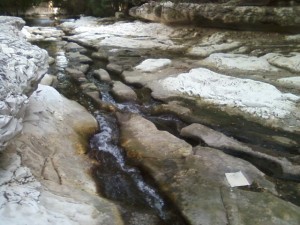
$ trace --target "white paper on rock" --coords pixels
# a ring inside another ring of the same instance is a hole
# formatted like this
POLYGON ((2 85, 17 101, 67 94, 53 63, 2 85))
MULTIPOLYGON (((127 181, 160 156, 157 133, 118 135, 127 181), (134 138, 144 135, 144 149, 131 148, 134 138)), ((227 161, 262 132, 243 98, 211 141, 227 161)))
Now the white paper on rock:
POLYGON ((227 179, 227 180, 231 187, 243 186, 247 186, 250 185, 249 181, 247 179, 241 171, 233 173, 225 173, 225 175, 227 179))

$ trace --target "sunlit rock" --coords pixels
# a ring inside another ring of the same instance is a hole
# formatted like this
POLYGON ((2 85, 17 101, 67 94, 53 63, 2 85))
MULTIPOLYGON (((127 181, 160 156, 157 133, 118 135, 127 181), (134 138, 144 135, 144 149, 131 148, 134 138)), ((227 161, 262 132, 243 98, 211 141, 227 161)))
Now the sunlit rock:
POLYGON ((93 116, 88 113, 86 109, 75 102, 65 98, 51 87, 40 85, 38 90, 31 95, 26 112, 23 133, 10 144, 0 158, 0 196, 7 196, 0 199, 0 209, 1 221, 7 225, 38 224, 54 224, 58 223, 75 225, 94 224, 106 224, 123 225, 122 221, 115 205, 100 197, 96 193, 96 185, 89 175, 90 161, 84 154, 87 148, 87 138, 94 133, 98 126, 97 122, 93 116))
POLYGON ((169 59, 147 59, 145 60, 135 67, 135 69, 141 70, 143 72, 152 72, 158 70, 167 66, 171 64, 171 60, 169 59))
POLYGON ((38 82, 47 71, 48 67, 48 55, 46 51, 30 44, 24 39, 20 31, 25 22, 22 19, 13 17, 4 17, 0 16, 0 59, 1 63, 0 68, 0 144, 0 150, 3 150, 7 143, 11 139, 22 130, 22 122, 27 101, 27 97, 36 87, 38 82))
POLYGON ((279 31, 285 31, 294 32, 300 28, 300 23, 297 17, 300 10, 299 6, 278 7, 260 6, 256 6, 259 1, 253 1, 249 4, 247 4, 243 1, 231 1, 226 4, 207 4, 200 4, 187 3, 157 2, 152 2, 144 4, 140 6, 131 8, 129 12, 130 15, 137 18, 158 22, 174 24, 194 24, 202 26, 218 27, 222 27, 238 29, 266 30, 279 31))

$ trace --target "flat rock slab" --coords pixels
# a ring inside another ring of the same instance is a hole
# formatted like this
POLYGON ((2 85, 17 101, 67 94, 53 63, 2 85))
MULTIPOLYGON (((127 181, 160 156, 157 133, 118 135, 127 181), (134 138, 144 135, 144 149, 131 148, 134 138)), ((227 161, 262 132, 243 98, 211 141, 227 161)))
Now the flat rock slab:
POLYGON ((95 70, 93 73, 93 76, 97 79, 101 81, 110 82, 111 82, 111 78, 109 74, 106 70, 102 69, 97 69, 99 70, 95 70))
POLYGON ((66 55, 70 62, 71 63, 79 63, 88 64, 93 62, 92 59, 84 55, 79 53, 80 52, 67 52, 66 55))
POLYGON ((122 114, 118 114, 118 118, 121 130, 121 144, 126 151, 128 157, 132 160, 139 166, 144 168, 150 174, 157 184, 177 207, 185 218, 189 224, 196 225, 202 224, 206 225, 217 224, 251 224, 249 216, 256 214, 255 220, 256 224, 264 225, 266 221, 272 220, 276 224, 281 224, 286 215, 289 219, 289 223, 296 224, 300 215, 299 207, 284 201, 275 196, 277 194, 273 184, 265 178, 264 174, 257 169, 248 162, 228 155, 216 149, 198 146, 192 149, 190 145, 183 141, 164 131, 160 131, 150 122, 140 116, 132 114, 128 115, 122 114), (225 173, 230 172, 234 172, 242 170, 250 181, 267 192, 253 192, 246 190, 231 189, 225 177, 225 173), (258 205, 255 202, 261 198, 266 200, 264 204, 258 205), (264 209, 269 207, 272 209, 265 213, 264 209), (245 204, 249 208, 246 210, 245 204))
POLYGON ((55 41, 62 40, 60 39, 64 36, 64 32, 54 27, 33 27, 25 26, 24 28, 23 26, 22 32, 25 36, 27 40, 32 42, 35 41, 55 41))
POLYGON ((22 130, 22 120, 26 106, 27 96, 31 94, 36 88, 39 81, 48 69, 48 55, 46 51, 28 43, 24 38, 20 31, 25 23, 21 18, 11 17, 0 16, 0 62, 1 60, 0 69, 0 151, 2 151, 10 140, 22 130))
POLYGON ((294 165, 290 162, 284 158, 281 158, 254 151, 253 149, 236 140, 225 135, 219 132, 200 124, 192 124, 182 129, 180 134, 185 137, 194 138, 205 142, 208 146, 227 151, 234 155, 235 154, 239 154, 242 158, 244 157, 252 163, 265 170, 271 172, 277 176, 289 179, 293 179, 300 180, 300 165, 294 165), (272 165, 272 167, 269 166, 272 165))
POLYGON ((128 154, 131 157, 135 157, 137 158, 142 157, 169 158, 180 158, 185 157, 192 154, 192 146, 185 142, 177 138, 169 133, 165 131, 159 131, 153 123, 136 114, 132 114, 128 115, 118 114, 118 120, 122 128, 121 133, 121 142, 123 147, 128 150, 128 154))
POLYGON ((114 80, 112 89, 111 91, 114 96, 117 100, 122 102, 127 101, 135 101, 137 100, 137 96, 133 89, 123 83, 119 81, 115 81, 114 80))
MULTIPOLYGON (((299 15, 300 7, 298 6, 283 7, 255 6, 261 4, 261 1, 252 1, 248 2, 240 1, 228 1, 227 4, 209 4, 206 2, 211 2, 215 3, 218 1, 203 1, 202 4, 189 3, 157 2, 152 2, 144 4, 138 7, 134 7, 130 9, 129 14, 134 17, 148 20, 156 22, 175 24, 193 24, 220 28, 221 27, 248 30, 250 29, 255 30, 295 32, 299 31, 300 24, 298 20, 294 19, 299 15)), ((200 3, 202 1, 196 1, 200 3)))
POLYGON ((287 70, 295 73, 299 73, 300 71, 300 53, 292 52, 287 55, 278 54, 274 53, 270 53, 264 56, 268 61, 271 64, 280 68, 283 68, 287 70))
POLYGON ((76 43, 72 42, 67 43, 64 47, 64 49, 68 52, 78 52, 82 54, 87 53, 87 49, 81 46, 76 43))
POLYGON ((251 56, 240 54, 219 53, 215 53, 210 55, 205 59, 202 61, 206 64, 215 67, 213 68, 224 69, 222 70, 227 69, 243 71, 250 71, 258 73, 259 72, 277 72, 279 69, 270 64, 266 57, 261 57, 251 56))
POLYGON ((295 76, 297 77, 293 77, 281 78, 276 81, 283 85, 288 87, 300 89, 300 76, 295 76))
POLYGON ((135 69, 139 70, 143 72, 152 72, 163 68, 171 64, 173 62, 169 59, 164 59, 160 58, 162 59, 147 59, 145 60, 135 67, 135 69))
POLYGON ((230 114, 234 114, 241 115, 247 119, 254 120, 269 126, 275 126, 282 129, 299 131, 300 124, 298 125, 300 115, 297 103, 300 99, 300 97, 290 93, 283 93, 274 86, 263 82, 233 77, 217 73, 204 68, 197 68, 181 74, 154 82, 148 85, 153 91, 152 96, 157 99, 166 100, 173 97, 192 98, 199 102, 212 105, 222 109, 230 114))

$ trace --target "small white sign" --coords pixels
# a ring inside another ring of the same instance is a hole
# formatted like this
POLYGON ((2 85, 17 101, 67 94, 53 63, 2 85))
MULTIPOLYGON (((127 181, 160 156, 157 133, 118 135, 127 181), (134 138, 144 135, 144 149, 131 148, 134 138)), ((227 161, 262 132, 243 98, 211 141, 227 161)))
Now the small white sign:
POLYGON ((244 175, 240 170, 239 172, 231 173, 225 173, 226 179, 227 177, 227 180, 231 187, 242 186, 246 186, 250 185, 250 184, 244 175))

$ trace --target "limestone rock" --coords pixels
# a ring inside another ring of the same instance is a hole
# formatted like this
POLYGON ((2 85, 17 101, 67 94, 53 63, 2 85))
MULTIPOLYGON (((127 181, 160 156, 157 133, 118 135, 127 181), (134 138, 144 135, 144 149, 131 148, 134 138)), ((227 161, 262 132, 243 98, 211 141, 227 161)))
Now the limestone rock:
POLYGON ((52 85, 55 81, 57 78, 56 76, 48 74, 46 74, 42 79, 40 82, 40 84, 45 85, 52 86, 52 85))
POLYGON ((111 82, 111 79, 109 74, 106 70, 102 69, 97 69, 99 70, 95 70, 93 73, 94 77, 99 80, 101 81, 110 82, 111 82))
POLYGON ((300 71, 300 53, 294 53, 293 52, 286 56, 279 54, 274 53, 270 53, 264 56, 268 61, 271 64, 275 66, 283 68, 295 73, 299 73, 300 71))
POLYGON ((8 141, 21 131, 22 127, 22 120, 26 106, 27 98, 36 87, 39 81, 47 71, 48 67, 48 55, 46 51, 32 45, 25 40, 20 32, 20 30, 25 23, 22 19, 13 17, 6 17, 0 16, 0 27, 1 31, 0 36, 0 59, 1 63, 0 68, 0 143, 0 151, 4 149, 8 141))
POLYGON ((152 95, 155 98, 166 101, 174 96, 189 99, 194 99, 199 102, 211 106, 217 105, 230 114, 235 115, 240 115, 250 120, 261 123, 267 126, 277 127, 284 130, 299 131, 298 120, 299 122, 298 106, 297 102, 300 100, 299 96, 282 92, 274 86, 267 83, 247 79, 243 79, 220 74, 203 68, 197 68, 185 73, 152 82, 148 86, 153 90, 152 95))
POLYGON ((176 23, 195 24, 203 26, 218 27, 223 27, 237 29, 271 30, 272 31, 297 32, 300 28, 300 21, 296 18, 300 11, 300 6, 280 7, 256 6, 244 6, 247 5, 245 1, 230 1, 227 5, 217 4, 203 4, 181 3, 174 3, 168 2, 158 3, 154 2, 143 4, 142 6, 131 8, 129 14, 134 17, 157 22, 170 23, 176 23))
POLYGON ((116 74, 121 75, 123 71, 123 70, 122 66, 115 64, 111 63, 107 65, 106 68, 108 71, 116 74))
POLYGON ((281 78, 276 81, 283 85, 289 87, 300 89, 300 76, 295 76, 297 77, 293 77, 281 78))
POLYGON ((73 62, 77 63, 81 63, 86 64, 92 63, 92 59, 91 59, 88 57, 79 53, 80 52, 69 52, 65 54, 69 60, 71 64, 73 62))
POLYGON ((87 82, 87 78, 86 80, 84 73, 78 70, 71 68, 67 67, 69 68, 66 68, 66 73, 72 77, 75 81, 79 83, 83 83, 87 82))
POLYGON ((266 58, 267 57, 261 57, 249 56, 241 54, 218 53, 217 53, 215 53, 210 55, 205 59, 202 61, 207 65, 211 65, 216 68, 221 69, 227 69, 243 71, 247 71, 264 72, 273 72, 278 71, 278 68, 277 68, 270 64, 266 58))
POLYGON ((208 146, 226 151, 234 155, 238 154, 242 158, 244 158, 266 171, 271 172, 277 176, 284 178, 291 179, 300 180, 300 165, 294 165, 290 162, 283 158, 277 158, 277 157, 254 151, 253 149, 232 138, 228 137, 221 133, 213 130, 203 125, 199 124, 191 124, 181 130, 181 135, 186 137, 195 138, 199 140, 204 141, 208 146), (270 165, 272 165, 272 169, 270 169, 270 165))
POLYGON ((195 225, 202 224, 206 225, 215 224, 249 224, 250 219, 249 215, 255 215, 255 223, 263 225, 267 221, 273 220, 275 224, 281 224, 286 215, 289 219, 289 223, 296 224, 300 216, 299 207, 279 199, 275 195, 277 194, 273 184, 265 178, 264 174, 257 169, 248 162, 228 155, 218 150, 210 148, 197 146, 192 150, 190 145, 166 132, 157 130, 153 124, 145 119, 137 115, 125 115, 117 114, 121 130, 121 144, 127 152, 127 156, 140 167, 144 168, 152 177, 155 182, 168 197, 178 208, 189 224, 195 225), (231 189, 225 178, 225 172, 235 172, 242 169, 254 186, 264 189, 266 193, 262 192, 253 192, 249 189, 243 190, 231 189), (267 201, 260 206, 254 203, 262 198, 267 201), (271 207, 267 213, 262 209, 271 207))
POLYGON ((97 196, 95 183, 89 175, 90 161, 84 154, 86 150, 88 136, 94 133, 98 126, 95 118, 76 102, 68 100, 60 95, 56 90, 50 87, 40 85, 38 90, 30 97, 25 118, 23 133, 10 144, 4 156, 0 155, 0 173, 7 172, 7 176, 1 176, 1 180, 6 179, 5 183, 1 182, 0 188, 1 196, 8 196, 4 200, 0 198, 1 204, 0 209, 1 221, 8 225, 17 224, 54 224, 58 223, 79 225, 88 224, 108 224, 123 225, 117 209, 113 204, 97 196), (8 210, 13 210, 10 214, 8 210), (6 178, 10 176, 10 180, 6 178))
POLYGON ((108 56, 106 52, 98 50, 98 52, 94 52, 92 53, 92 57, 98 59, 103 60, 107 60, 108 58, 108 56))
POLYGON ((32 27, 24 26, 22 30, 22 32, 25 36, 27 40, 32 42, 35 41, 56 41, 61 40, 61 39, 64 34, 64 32, 54 27, 32 27))
POLYGON ((165 67, 171 64, 171 60, 169 59, 147 59, 145 60, 135 67, 135 69, 142 70, 140 71, 147 72, 153 72, 160 69, 165 67))
POLYGON ((128 150, 127 154, 131 157, 135 158, 146 157, 148 156, 162 159, 173 158, 180 158, 185 157, 192 154, 192 146, 185 142, 179 139, 167 132, 158 130, 153 123, 149 121, 138 115, 133 114, 127 115, 118 114, 118 120, 122 127, 121 136, 121 142, 123 147, 128 150))
POLYGON ((65 46, 64 47, 67 52, 78 52, 82 54, 86 53, 87 51, 87 49, 77 44, 77 43, 70 42, 65 46))
POLYGON ((114 81, 113 84, 112 93, 116 98, 117 100, 122 101, 135 101, 137 100, 137 96, 133 89, 123 83, 119 81, 114 81))

